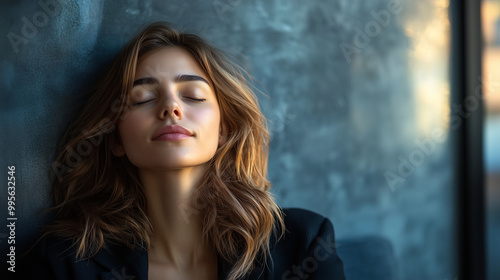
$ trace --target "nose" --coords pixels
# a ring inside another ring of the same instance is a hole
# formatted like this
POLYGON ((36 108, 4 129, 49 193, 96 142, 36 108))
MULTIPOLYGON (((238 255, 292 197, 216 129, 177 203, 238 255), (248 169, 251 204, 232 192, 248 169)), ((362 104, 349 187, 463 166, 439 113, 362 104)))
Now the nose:
POLYGON ((181 105, 180 107, 179 103, 177 99, 172 97, 166 97, 162 107, 160 111, 160 116, 159 114, 160 119, 172 118, 176 120, 178 120, 182 119, 183 115, 181 105))

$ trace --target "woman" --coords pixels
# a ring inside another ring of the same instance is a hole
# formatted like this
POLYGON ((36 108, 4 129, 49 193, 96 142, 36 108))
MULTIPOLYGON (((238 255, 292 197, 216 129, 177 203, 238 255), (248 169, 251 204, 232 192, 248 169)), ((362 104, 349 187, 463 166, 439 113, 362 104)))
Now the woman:
POLYGON ((98 84, 79 117, 64 137, 59 155, 52 168, 52 175, 55 218, 33 250, 25 264, 34 279, 318 279, 344 279, 342 262, 336 254, 333 228, 328 219, 308 211, 296 209, 279 209, 269 191, 271 185, 266 178, 268 154, 268 134, 266 124, 255 97, 245 78, 246 73, 220 52, 196 35, 181 33, 162 23, 154 23, 147 27, 125 46, 98 84))

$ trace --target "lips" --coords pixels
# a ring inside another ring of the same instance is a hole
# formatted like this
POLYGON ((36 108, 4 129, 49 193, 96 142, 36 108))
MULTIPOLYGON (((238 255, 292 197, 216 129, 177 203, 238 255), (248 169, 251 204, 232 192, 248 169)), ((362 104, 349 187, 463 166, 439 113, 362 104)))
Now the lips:
POLYGON ((187 129, 179 125, 169 125, 161 128, 157 131, 154 134, 152 138, 153 141, 172 141, 179 140, 191 137, 193 136, 193 133, 187 129))

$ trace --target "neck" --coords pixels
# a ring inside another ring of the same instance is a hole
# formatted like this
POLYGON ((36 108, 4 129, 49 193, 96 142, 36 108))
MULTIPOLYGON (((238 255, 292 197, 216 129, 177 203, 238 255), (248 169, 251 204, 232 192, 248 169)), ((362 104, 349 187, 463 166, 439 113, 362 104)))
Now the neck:
POLYGON ((204 173, 207 168, 203 165, 168 171, 160 170, 140 170, 140 175, 147 201, 147 210, 153 227, 154 233, 148 253, 152 261, 172 265, 179 268, 189 268, 203 262, 208 258, 213 257, 214 251, 209 242, 203 240, 203 226, 200 208, 193 195, 196 188, 201 182, 204 173))

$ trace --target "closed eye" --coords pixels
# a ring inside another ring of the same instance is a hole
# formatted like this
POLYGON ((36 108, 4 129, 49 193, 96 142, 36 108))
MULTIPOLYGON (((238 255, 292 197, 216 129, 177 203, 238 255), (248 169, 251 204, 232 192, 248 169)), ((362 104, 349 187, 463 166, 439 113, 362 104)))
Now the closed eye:
POLYGON ((202 102, 206 101, 206 99, 200 99, 189 97, 184 97, 187 99, 195 101, 202 102))
POLYGON ((155 99, 152 99, 148 100, 140 102, 133 103, 132 106, 136 106, 140 105, 145 104, 154 100, 155 99))

